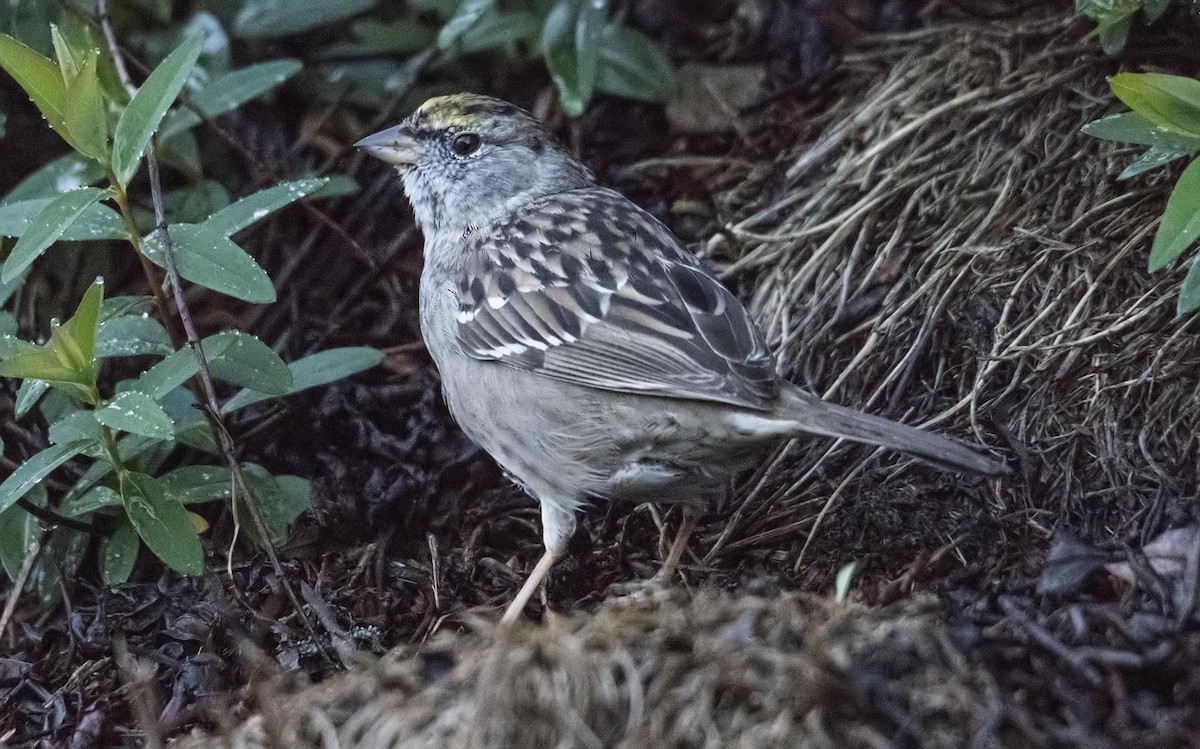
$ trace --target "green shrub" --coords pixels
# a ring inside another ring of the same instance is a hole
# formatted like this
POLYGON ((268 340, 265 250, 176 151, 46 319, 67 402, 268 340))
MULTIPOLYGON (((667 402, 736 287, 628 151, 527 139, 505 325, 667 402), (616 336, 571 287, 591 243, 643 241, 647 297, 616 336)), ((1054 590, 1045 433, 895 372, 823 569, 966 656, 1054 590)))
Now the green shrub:
MULTIPOLYGON (((1145 151, 1120 174, 1119 179, 1126 179, 1178 159, 1191 159, 1174 186, 1153 241, 1149 262, 1151 272, 1163 269, 1180 258, 1200 238, 1200 158, 1196 158, 1200 151, 1200 81, 1185 77, 1154 73, 1139 74, 1124 73, 1111 77, 1110 86, 1116 97, 1129 107, 1130 111, 1101 118, 1085 126, 1083 131, 1097 138, 1146 147, 1145 151)), ((1189 259, 1190 269, 1181 287, 1177 303, 1177 312, 1181 315, 1200 308, 1200 254, 1195 254, 1189 259)))
POLYGON ((1171 0, 1075 0, 1076 12, 1096 22, 1097 26, 1095 32, 1105 53, 1111 55, 1120 52, 1125 46, 1134 18, 1141 12, 1145 23, 1149 24, 1157 20, 1166 12, 1171 0))
MULTIPOLYGON (((105 296, 102 278, 89 285, 69 320, 53 322, 43 343, 18 339, 14 314, 0 311, 0 376, 21 379, 15 410, 19 419, 37 408, 49 425, 49 447, 24 461, 0 484, 0 560, 11 577, 41 547, 27 579, 44 597, 54 597, 58 576, 73 572, 93 535, 100 535, 101 578, 111 586, 127 579, 142 543, 172 569, 191 576, 204 571, 200 536, 207 524, 188 508, 198 502, 235 499, 235 512, 252 501, 262 525, 243 523, 255 542, 279 542, 308 503, 309 482, 294 476, 274 476, 255 465, 222 464, 218 422, 196 406, 207 402, 202 373, 243 388, 219 408, 225 415, 256 401, 290 395, 378 364, 381 353, 367 348, 332 349, 287 364, 261 340, 237 330, 222 331, 193 345, 177 329, 174 305, 162 288, 172 276, 250 303, 274 302, 276 290, 266 272, 230 236, 299 199, 344 194, 354 186, 346 179, 306 178, 280 184, 231 203, 221 187, 197 178, 191 186, 164 196, 172 211, 171 224, 148 232, 128 193, 154 141, 165 157, 205 117, 216 116, 272 89, 300 70, 299 62, 279 60, 204 76, 197 70, 202 38, 192 34, 168 54, 131 97, 116 78, 112 60, 95 42, 87 25, 49 29, 53 60, 7 34, 0 34, 0 66, 26 91, 49 125, 72 149, 72 154, 45 165, 0 201, 0 236, 17 238, 0 267, 0 308, 16 292, 34 264, 58 241, 122 243, 144 273, 147 296, 105 296), (113 383, 104 379, 105 361, 132 356, 158 359, 137 377, 113 383), (81 477, 50 501, 47 479, 56 468, 78 457, 89 464, 81 477), (182 446, 212 462, 162 471, 168 457, 182 446), (64 521, 44 537, 35 516, 49 511, 64 521), (189 106, 172 106, 189 86, 189 106)), ((183 172, 199 171, 199 162, 185 157, 172 162, 183 172)))
MULTIPOLYGON (((419 80, 428 85, 461 88, 471 75, 460 62, 468 55, 495 54, 508 61, 539 55, 557 89, 564 111, 572 117, 581 114, 596 90, 649 102, 663 102, 675 95, 676 83, 672 63, 659 46, 644 34, 609 18, 609 0, 422 0, 408 4, 408 13, 394 19, 361 18, 350 25, 350 39, 326 48, 320 55, 326 61, 315 69, 320 75, 320 88, 332 97, 344 98, 375 107, 390 97, 405 93, 419 80)), ((275 24, 255 23, 254 32, 260 35, 281 35, 295 30, 295 16, 275 24)), ((305 0, 285 0, 284 5, 310 4, 305 0)))

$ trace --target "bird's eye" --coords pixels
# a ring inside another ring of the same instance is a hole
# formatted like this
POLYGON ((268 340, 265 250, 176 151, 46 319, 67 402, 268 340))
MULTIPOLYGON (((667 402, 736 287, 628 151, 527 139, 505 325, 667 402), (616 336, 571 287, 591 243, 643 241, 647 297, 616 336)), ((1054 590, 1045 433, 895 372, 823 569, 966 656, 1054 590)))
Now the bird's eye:
POLYGON ((481 146, 481 139, 479 134, 467 132, 456 135, 451 143, 451 148, 456 155, 465 156, 475 152, 481 146))

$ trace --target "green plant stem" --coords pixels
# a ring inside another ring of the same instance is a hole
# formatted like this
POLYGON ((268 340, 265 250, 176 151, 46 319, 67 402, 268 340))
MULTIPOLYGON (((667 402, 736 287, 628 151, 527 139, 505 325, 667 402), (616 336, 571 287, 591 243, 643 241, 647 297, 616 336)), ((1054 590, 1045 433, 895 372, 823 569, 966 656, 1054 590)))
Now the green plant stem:
POLYGON ((150 262, 143 251, 141 234, 129 205, 127 194, 110 170, 109 177, 110 189, 122 221, 129 235, 129 241, 140 263, 147 283, 155 301, 155 305, 171 339, 173 347, 177 350, 183 347, 184 343, 175 326, 173 316, 168 314, 169 309, 167 299, 163 291, 163 278, 156 267, 150 262))
POLYGON ((121 460, 116 441, 111 428, 105 425, 100 425, 101 438, 105 448, 114 466, 118 472, 124 471, 125 468, 121 460))

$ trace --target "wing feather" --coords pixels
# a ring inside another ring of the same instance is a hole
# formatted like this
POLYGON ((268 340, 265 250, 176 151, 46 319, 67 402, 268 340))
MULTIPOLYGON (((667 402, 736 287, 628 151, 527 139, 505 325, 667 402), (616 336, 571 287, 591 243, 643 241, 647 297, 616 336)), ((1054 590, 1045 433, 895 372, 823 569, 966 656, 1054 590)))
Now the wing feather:
POLYGON ((780 390, 773 358, 742 304, 660 223, 619 194, 599 187, 557 194, 528 207, 506 225, 471 238, 467 267, 459 287, 458 338, 465 352, 475 358, 494 361, 588 387, 617 391, 722 402, 767 410, 780 390))

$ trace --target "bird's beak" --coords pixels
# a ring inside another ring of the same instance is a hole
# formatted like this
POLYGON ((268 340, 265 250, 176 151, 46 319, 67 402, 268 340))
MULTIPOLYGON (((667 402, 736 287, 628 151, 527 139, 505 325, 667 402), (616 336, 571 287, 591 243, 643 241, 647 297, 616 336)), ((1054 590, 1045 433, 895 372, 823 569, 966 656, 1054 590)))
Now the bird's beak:
POLYGON ((355 147, 363 149, 371 155, 387 163, 398 166, 410 166, 417 163, 420 156, 420 143, 413 137, 411 128, 406 122, 401 124, 368 136, 355 143, 355 147))

